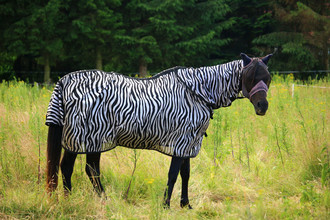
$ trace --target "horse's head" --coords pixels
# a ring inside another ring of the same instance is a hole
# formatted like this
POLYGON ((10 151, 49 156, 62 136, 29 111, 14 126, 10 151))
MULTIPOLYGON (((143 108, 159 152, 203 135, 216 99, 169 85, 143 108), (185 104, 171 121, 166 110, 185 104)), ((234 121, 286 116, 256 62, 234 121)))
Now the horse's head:
POLYGON ((268 71, 267 63, 270 58, 273 54, 270 54, 262 58, 251 58, 241 52, 241 56, 243 60, 242 83, 241 81, 243 95, 248 98, 254 106, 257 115, 265 115, 268 108, 268 102, 266 98, 269 86, 271 82, 271 77, 268 71))

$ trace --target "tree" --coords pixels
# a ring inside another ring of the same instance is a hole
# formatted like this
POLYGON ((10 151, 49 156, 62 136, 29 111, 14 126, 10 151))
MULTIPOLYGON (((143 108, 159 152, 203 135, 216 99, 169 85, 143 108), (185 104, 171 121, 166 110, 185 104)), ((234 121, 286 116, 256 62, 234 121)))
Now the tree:
POLYGON ((230 29, 234 21, 230 19, 225 19, 225 15, 229 12, 229 8, 225 1, 214 0, 208 1, 201 1, 191 0, 189 1, 164 1, 164 3, 156 8, 157 13, 150 19, 155 31, 156 38, 160 46, 162 54, 161 66, 182 65, 191 65, 196 66, 217 64, 222 61, 221 57, 221 48, 231 40, 227 37, 223 36, 223 31, 230 29))
POLYGON ((265 54, 263 51, 255 51, 255 45, 251 42, 256 38, 267 33, 271 32, 275 22, 272 16, 270 4, 271 0, 258 1, 260 0, 231 0, 227 1, 230 8, 230 12, 226 14, 226 19, 233 20, 234 24, 231 28, 225 31, 224 36, 225 36, 231 39, 230 43, 224 48, 222 56, 228 61, 238 57, 241 52, 257 56, 265 54))
POLYGON ((103 60, 115 56, 114 52, 116 40, 116 36, 122 32, 121 28, 122 24, 121 19, 121 14, 114 12, 121 3, 121 0, 81 0, 79 1, 67 1, 67 10, 68 18, 67 31, 68 35, 67 42, 67 53, 71 55, 74 59, 79 59, 85 62, 94 61, 94 66, 98 69, 103 69, 103 60))
POLYGON ((122 6, 122 13, 125 12, 127 16, 123 16, 123 21, 126 32, 126 36, 121 36, 121 45, 127 48, 125 58, 139 64, 139 68, 140 76, 144 77, 147 73, 147 65, 154 64, 150 69, 155 71, 175 65, 204 65, 219 62, 220 48, 229 42, 229 38, 223 38, 221 34, 223 30, 228 29, 232 24, 232 20, 225 20, 224 16, 229 10, 228 6, 222 1, 210 0, 212 1, 203 1, 191 0, 187 1, 177 0, 155 0, 151 1, 141 0, 134 0, 132 1, 125 1, 122 6), (212 60, 215 56, 218 59, 212 60))
POLYGON ((144 78, 147 74, 147 64, 153 62, 152 56, 153 57, 159 56, 160 52, 159 47, 155 38, 153 35, 153 29, 150 23, 149 17, 152 13, 148 6, 152 1, 141 0, 134 0, 130 1, 124 1, 120 11, 123 16, 123 27, 125 31, 124 35, 118 37, 120 43, 119 47, 123 47, 120 53, 121 61, 125 64, 123 69, 125 72, 134 71, 136 66, 138 66, 140 76, 144 78))
POLYGON ((315 68, 324 69, 329 69, 329 59, 328 54, 329 48, 330 22, 328 18, 328 14, 329 6, 327 1, 299 1, 295 0, 289 1, 277 0, 273 5, 274 13, 274 17, 277 21, 276 28, 273 32, 263 35, 253 41, 262 51, 269 50, 270 47, 279 47, 279 54, 274 57, 273 64, 280 70, 294 69, 301 70, 306 70, 315 68))
POLYGON ((63 36, 63 28, 59 28, 64 22, 65 15, 63 17, 61 10, 63 6, 60 1, 51 0, 46 2, 14 1, 15 2, 10 1, 6 3, 13 10, 8 14, 9 20, 9 24, 4 32, 5 46, 7 50, 17 56, 22 55, 36 55, 38 62, 44 66, 44 82, 50 82, 50 67, 59 58, 63 51, 63 42, 61 36, 63 36))

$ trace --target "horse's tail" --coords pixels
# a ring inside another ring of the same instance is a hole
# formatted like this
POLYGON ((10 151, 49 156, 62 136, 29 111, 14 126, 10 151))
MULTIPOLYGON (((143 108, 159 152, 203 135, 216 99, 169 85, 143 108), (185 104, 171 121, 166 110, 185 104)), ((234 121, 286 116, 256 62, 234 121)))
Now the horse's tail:
POLYGON ((47 190, 49 193, 52 192, 56 189, 58 182, 58 176, 59 166, 61 154, 61 143, 62 133, 63 127, 61 126, 51 124, 49 127, 47 145, 47 179, 46 177, 47 190))

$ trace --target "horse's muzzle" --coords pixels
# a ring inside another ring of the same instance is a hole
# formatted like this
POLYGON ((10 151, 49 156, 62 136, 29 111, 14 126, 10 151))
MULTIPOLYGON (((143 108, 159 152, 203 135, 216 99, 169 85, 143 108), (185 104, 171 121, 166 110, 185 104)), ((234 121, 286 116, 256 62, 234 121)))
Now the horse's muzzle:
POLYGON ((256 114, 260 116, 266 115, 265 114, 268 108, 268 101, 266 100, 260 100, 262 101, 258 101, 256 104, 255 106, 254 104, 256 114))

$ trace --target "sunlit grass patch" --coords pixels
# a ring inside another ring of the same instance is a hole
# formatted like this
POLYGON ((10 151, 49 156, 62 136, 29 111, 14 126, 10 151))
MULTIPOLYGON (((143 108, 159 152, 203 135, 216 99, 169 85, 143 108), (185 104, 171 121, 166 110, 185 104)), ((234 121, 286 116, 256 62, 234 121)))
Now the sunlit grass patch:
POLYGON ((268 96, 269 109, 266 115, 261 117, 255 115, 253 107, 247 99, 235 101, 231 107, 216 110, 199 155, 191 160, 191 176, 189 186, 190 202, 194 210, 180 209, 181 179, 177 180, 173 193, 170 210, 163 209, 162 202, 167 180, 167 174, 171 158, 154 151, 137 151, 138 157, 134 158, 134 150, 119 147, 101 155, 101 178, 106 191, 107 199, 96 196, 85 172, 85 155, 78 155, 72 177, 73 191, 69 197, 65 197, 62 190, 63 186, 60 179, 58 189, 52 197, 48 197, 45 191, 44 171, 46 162, 45 152, 46 148, 47 128, 44 124, 46 112, 52 89, 15 81, 0 83, 0 218, 55 219, 201 219, 209 218, 218 219, 282 219, 301 218, 328 219, 330 207, 329 122, 329 89, 318 87, 328 87, 328 79, 324 80, 305 82, 304 86, 296 86, 302 84, 289 77, 274 76, 268 96), (125 195, 130 180, 132 184, 126 199, 125 195), (132 177, 135 159, 136 169, 132 177))

